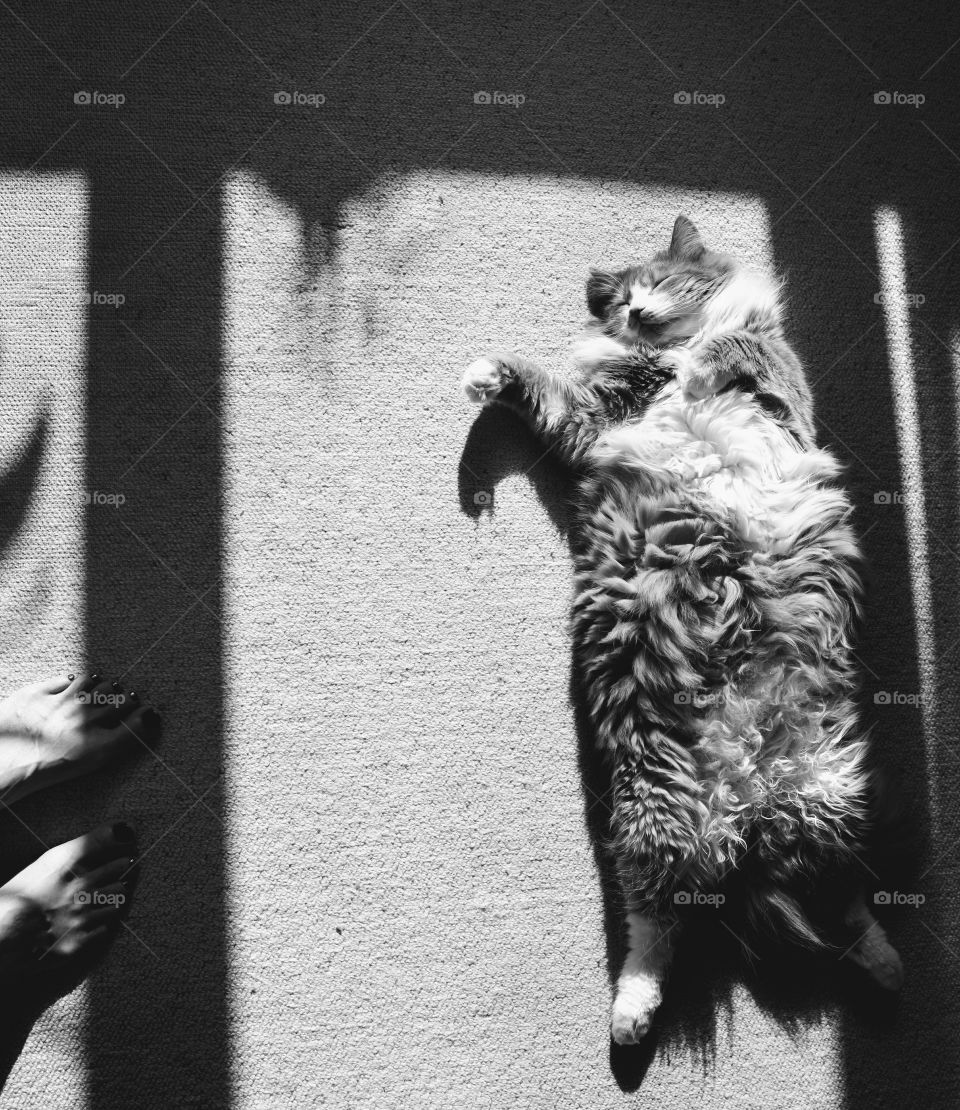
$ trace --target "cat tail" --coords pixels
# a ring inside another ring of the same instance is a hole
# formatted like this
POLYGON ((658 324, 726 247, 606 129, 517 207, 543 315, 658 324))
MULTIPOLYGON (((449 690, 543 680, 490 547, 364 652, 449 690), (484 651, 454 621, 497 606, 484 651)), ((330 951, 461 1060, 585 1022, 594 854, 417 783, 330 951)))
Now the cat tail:
POLYGON ((831 945, 822 937, 808 916, 799 900, 785 888, 769 881, 760 883, 752 882, 745 887, 745 908, 747 923, 753 932, 782 941, 788 941, 814 951, 822 952, 832 949, 831 945))

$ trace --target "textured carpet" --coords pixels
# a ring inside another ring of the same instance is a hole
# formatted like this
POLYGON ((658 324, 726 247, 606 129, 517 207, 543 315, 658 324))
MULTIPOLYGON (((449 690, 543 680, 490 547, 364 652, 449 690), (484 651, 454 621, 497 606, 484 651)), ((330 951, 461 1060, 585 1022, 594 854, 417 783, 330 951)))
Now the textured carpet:
POLYGON ((17 1108, 242 1107, 816 1108, 960 1104, 956 758, 958 320, 960 128, 952 111, 960 17, 871 5, 839 14, 807 6, 489 5, 482 10, 388 1, 359 5, 85 5, 82 13, 42 3, 1 9, 0 324, 0 400, 7 433, 0 448, 0 603, 6 625, 0 673, 9 685, 90 661, 160 702, 167 726, 160 752, 25 803, 4 819, 4 869, 114 813, 137 826, 146 855, 129 926, 93 978, 26 1026, 8 1014, 6 1104, 17 1108), (569 690, 567 476, 510 415, 475 411, 458 393, 461 367, 491 347, 510 347, 559 368, 584 315, 582 283, 590 263, 625 263, 661 246, 678 210, 696 219, 709 243, 786 273, 792 334, 814 381, 823 440, 844 459, 874 577, 862 644, 865 713, 915 839, 905 865, 885 853, 867 882, 908 970, 898 1007, 869 996, 840 966, 752 964, 707 914, 683 948, 656 1038, 647 1049, 611 1053, 606 1020, 620 940, 596 843, 598 778, 569 690))

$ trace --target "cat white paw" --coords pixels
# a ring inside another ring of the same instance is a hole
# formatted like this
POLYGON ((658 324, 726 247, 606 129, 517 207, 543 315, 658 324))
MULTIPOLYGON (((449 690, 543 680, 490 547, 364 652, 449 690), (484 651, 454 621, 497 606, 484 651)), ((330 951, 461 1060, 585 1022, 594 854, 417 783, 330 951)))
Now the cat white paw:
POLYGON ((653 976, 631 977, 626 983, 621 979, 613 1004, 611 1018, 611 1036, 618 1045, 638 1044, 649 1031, 662 996, 659 983, 653 976))
POLYGON ((689 348, 677 347, 660 352, 658 361, 663 368, 675 376, 682 391, 686 396, 696 399, 702 399, 715 391, 715 386, 708 376, 700 372, 695 354, 689 348))
POLYGON ((463 391, 471 402, 482 404, 495 399, 506 383, 507 375, 499 362, 489 358, 481 358, 472 363, 465 371, 462 381, 463 391))

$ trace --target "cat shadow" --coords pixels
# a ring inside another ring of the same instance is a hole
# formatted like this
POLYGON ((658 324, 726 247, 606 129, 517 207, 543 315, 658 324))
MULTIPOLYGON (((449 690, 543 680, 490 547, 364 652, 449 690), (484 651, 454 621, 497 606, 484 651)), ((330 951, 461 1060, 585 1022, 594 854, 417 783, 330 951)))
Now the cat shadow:
MULTIPOLYGON (((614 1081, 627 1093, 640 1088, 654 1059, 663 1058, 667 1063, 684 1054, 707 1078, 715 1066, 722 1026, 727 1044, 732 1043, 737 996, 747 992, 756 1007, 795 1040, 841 1007, 871 1028, 890 1028, 896 1017, 897 1001, 871 984, 849 962, 772 945, 762 949, 753 938, 746 943, 741 920, 724 909, 702 907, 687 911, 677 935, 675 958, 662 1005, 650 1034, 637 1046, 610 1045, 609 1062, 614 1081)), ((475 520, 495 512, 497 484, 509 477, 526 474, 550 519, 574 556, 573 509, 576 476, 545 449, 521 419, 505 408, 482 408, 468 433, 459 463, 458 488, 461 511, 475 520)), ((597 873, 602 903, 607 973, 612 990, 626 954, 623 912, 613 860, 606 848, 611 787, 610 773, 595 741, 586 700, 577 679, 578 670, 572 644, 568 690, 573 713, 586 826, 597 873)), ((873 865, 881 874, 871 876, 896 887, 895 877, 908 853, 887 851, 890 845, 880 844, 873 865)), ((904 842, 900 829, 890 842, 904 842)))
POLYGON ((511 476, 524 475, 529 477, 540 500, 558 533, 568 538, 572 521, 571 495, 573 488, 573 475, 557 461, 551 451, 546 451, 523 421, 508 409, 497 407, 485 407, 480 409, 465 442, 458 469, 458 490, 461 510, 475 520, 494 512, 496 489, 500 482, 511 476))

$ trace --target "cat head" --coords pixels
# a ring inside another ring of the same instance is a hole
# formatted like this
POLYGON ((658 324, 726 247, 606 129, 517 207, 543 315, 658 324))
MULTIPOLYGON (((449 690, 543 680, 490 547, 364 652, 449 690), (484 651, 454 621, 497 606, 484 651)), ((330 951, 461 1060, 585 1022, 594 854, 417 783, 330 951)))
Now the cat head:
POLYGON ((656 254, 647 262, 615 272, 592 269, 586 287, 589 311, 601 322, 606 333, 619 342, 659 347, 688 338, 704 329, 724 298, 717 296, 729 287, 740 269, 733 258, 707 250, 696 227, 687 217, 680 215, 676 220, 669 248, 656 254))

